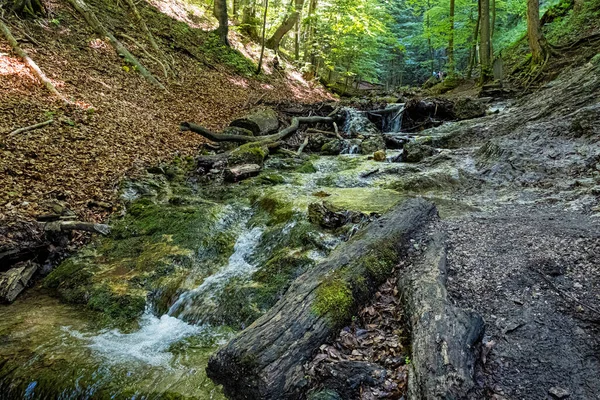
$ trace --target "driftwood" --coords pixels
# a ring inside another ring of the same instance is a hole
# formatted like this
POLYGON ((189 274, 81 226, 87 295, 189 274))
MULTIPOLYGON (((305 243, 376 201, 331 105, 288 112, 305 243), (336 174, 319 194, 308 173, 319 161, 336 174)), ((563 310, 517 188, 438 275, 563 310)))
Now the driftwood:
POLYGON ((304 139, 303 143, 300 146, 297 151, 297 155, 299 156, 303 151, 308 144, 309 142, 309 138, 308 136, 304 139))
POLYGON ((75 230, 84 231, 95 233, 99 233, 103 235, 107 235, 111 232, 111 227, 105 224, 101 224, 79 221, 67 221, 62 220, 58 221, 43 223, 44 231, 49 232, 66 232, 75 230))
POLYGON ((67 99, 60 93, 49 79, 37 65, 19 45, 17 41, 12 34, 8 26, 0 19, 0 30, 9 43, 14 52, 21 58, 22 58, 36 77, 41 81, 48 91, 66 103, 69 103, 67 99))
POLYGON ((430 218, 436 214, 435 206, 422 199, 411 199, 395 207, 381 218, 371 223, 346 243, 341 245, 325 260, 296 279, 281 300, 264 315, 239 334, 209 359, 207 375, 216 382, 223 385, 225 394, 232 399, 262 399, 266 400, 298 398, 306 381, 303 366, 312 356, 315 350, 342 327, 361 304, 368 300, 409 246, 410 240, 430 218), (346 286, 350 296, 347 313, 339 310, 334 306, 325 313, 317 311, 316 306, 320 301, 318 294, 327 289, 332 281, 346 286), (340 319, 332 319, 332 314, 338 315, 340 319))
POLYGON ((17 129, 9 133, 8 136, 11 136, 26 132, 44 127, 54 122, 54 121, 55 120, 51 119, 49 120, 41 123, 35 124, 17 129))
POLYGON ((475 347, 483 335, 484 323, 480 316, 453 306, 448 299, 445 283, 447 274, 446 267, 446 252, 443 234, 436 234, 428 244, 424 256, 402 272, 397 286, 405 302, 405 309, 411 331, 411 362, 409 371, 408 398, 416 400, 455 399, 463 399, 474 386, 474 372, 476 356, 475 347))
POLYGON ((161 83, 141 64, 139 60, 129 52, 121 42, 117 40, 115 36, 105 28, 83 0, 68 0, 71 5, 82 15, 90 26, 102 37, 107 37, 119 55, 123 57, 127 62, 136 67, 139 73, 150 83, 164 90, 166 90, 165 86, 161 83))
POLYGON ((264 141, 278 141, 283 140, 290 136, 298 130, 300 124, 331 123, 335 121, 335 118, 327 117, 314 116, 312 117, 295 117, 293 118, 290 126, 275 134, 262 136, 251 136, 239 135, 217 134, 197 124, 186 122, 182 122, 180 125, 180 131, 191 131, 197 133, 206 138, 212 141, 219 142, 231 142, 246 143, 264 141))

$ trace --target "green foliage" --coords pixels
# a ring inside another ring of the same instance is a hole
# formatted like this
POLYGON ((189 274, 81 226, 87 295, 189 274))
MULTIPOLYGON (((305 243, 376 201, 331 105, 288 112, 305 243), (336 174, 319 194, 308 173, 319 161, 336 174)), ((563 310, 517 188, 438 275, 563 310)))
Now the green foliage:
POLYGON ((221 43, 217 34, 208 34, 202 43, 200 49, 209 62, 213 62, 226 65, 233 69, 236 73, 247 76, 254 76, 256 70, 256 66, 253 62, 238 51, 221 43))

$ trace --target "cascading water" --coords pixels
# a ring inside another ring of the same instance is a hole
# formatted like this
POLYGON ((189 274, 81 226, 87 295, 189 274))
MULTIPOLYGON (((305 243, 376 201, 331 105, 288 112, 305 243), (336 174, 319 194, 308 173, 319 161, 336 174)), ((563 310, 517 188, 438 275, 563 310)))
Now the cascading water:
POLYGON ((377 127, 366 117, 365 113, 349 107, 345 107, 344 110, 346 116, 345 121, 343 126, 343 130, 349 138, 355 137, 358 135, 368 136, 373 135, 378 133, 377 127))
POLYGON ((387 133, 396 133, 401 131, 402 125, 402 120, 404 108, 404 104, 388 104, 386 108, 392 108, 401 107, 398 111, 388 114, 383 117, 382 126, 382 132, 387 133))
POLYGON ((247 277, 256 269, 256 265, 251 264, 248 259, 257 247, 264 229, 256 227, 243 233, 237 240, 234 246, 234 252, 229 259, 228 264, 221 270, 205 279, 200 286, 190 291, 183 293, 175 303, 170 308, 168 312, 169 316, 178 318, 197 323, 202 322, 203 317, 215 309, 216 307, 217 296, 219 292, 231 279, 241 277, 247 277))

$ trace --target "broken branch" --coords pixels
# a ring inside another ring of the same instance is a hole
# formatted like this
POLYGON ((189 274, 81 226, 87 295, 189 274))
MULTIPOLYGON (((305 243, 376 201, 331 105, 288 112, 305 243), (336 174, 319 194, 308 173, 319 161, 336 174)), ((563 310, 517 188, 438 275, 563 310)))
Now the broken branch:
POLYGON ((38 129, 50 124, 55 120, 51 119, 49 120, 41 123, 35 124, 17 129, 9 133, 8 136, 11 136, 26 132, 33 130, 38 129))

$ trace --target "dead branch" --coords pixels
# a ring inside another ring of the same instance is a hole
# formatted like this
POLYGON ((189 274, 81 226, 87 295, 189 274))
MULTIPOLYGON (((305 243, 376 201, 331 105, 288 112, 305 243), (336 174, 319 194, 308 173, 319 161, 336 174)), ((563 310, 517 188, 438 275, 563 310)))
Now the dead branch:
POLYGON ((221 142, 226 141, 242 143, 259 142, 268 142, 284 140, 298 130, 300 124, 323 123, 331 123, 335 121, 332 117, 326 117, 314 116, 312 117, 295 117, 293 118, 290 126, 275 134, 255 137, 255 136, 234 135, 220 134, 215 133, 197 124, 186 122, 182 122, 180 125, 180 131, 191 131, 199 134, 212 141, 221 142))
POLYGON ((24 60, 29 67, 37 78, 42 82, 47 89, 49 91, 64 102, 69 104, 69 102, 63 95, 59 93, 55 86, 31 58, 27 54, 24 50, 22 50, 17 41, 12 34, 8 26, 0 19, 0 29, 12 48, 15 53, 24 60))
POLYGON ((50 232, 66 232, 75 230, 84 231, 106 235, 110 234, 111 228, 109 225, 103 224, 99 224, 87 222, 79 221, 51 221, 53 222, 41 223, 45 231, 50 232))
POLYGON ((305 140, 303 142, 299 148, 298 147, 297 154, 298 156, 303 152, 304 148, 308 145, 309 141, 309 136, 306 136, 305 140))
POLYGON ((68 0, 71 5, 80 13, 91 27, 102 37, 107 37, 119 55, 123 57, 127 62, 136 67, 140 74, 148 81, 161 89, 166 90, 165 86, 156 79, 140 62, 136 57, 132 55, 114 35, 105 28, 83 0, 68 0))
POLYGON ((377 110, 363 111, 363 113, 374 114, 378 114, 379 116, 387 114, 395 113, 396 112, 401 112, 404 108, 406 103, 402 103, 397 105, 393 107, 382 109, 377 110))
POLYGON ((149 58, 157 63, 162 67, 165 78, 166 79, 168 79, 168 75, 167 68, 168 67, 164 66, 168 64, 162 62, 157 58, 148 52, 145 47, 138 42, 132 37, 126 34, 122 33, 120 35, 125 38, 131 41, 132 42, 146 54, 149 58))
POLYGON ((26 132, 40 128, 50 124, 55 120, 51 119, 50 120, 40 123, 16 129, 9 133, 8 136, 11 136, 26 132))

